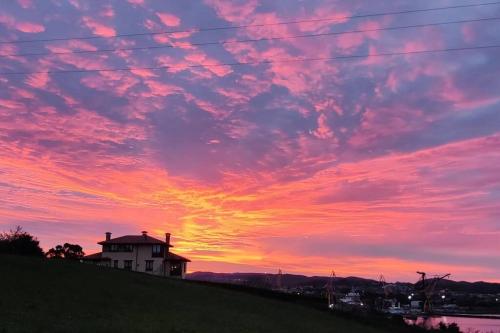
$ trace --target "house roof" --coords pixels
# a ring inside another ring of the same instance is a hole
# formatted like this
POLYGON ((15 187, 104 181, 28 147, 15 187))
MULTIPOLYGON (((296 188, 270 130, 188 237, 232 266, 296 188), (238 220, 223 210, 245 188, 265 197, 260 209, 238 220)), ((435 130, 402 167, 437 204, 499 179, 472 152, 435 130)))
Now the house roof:
MULTIPOLYGON (((147 235, 125 235, 127 236, 123 236, 103 241, 97 243, 101 245, 120 244, 157 244, 166 245, 166 242, 149 236, 147 235)), ((169 248, 174 246, 169 244, 169 248)))
POLYGON ((165 261, 177 261, 190 262, 192 261, 188 259, 184 257, 183 257, 171 252, 169 252, 168 251, 167 256, 164 260, 165 261))
MULTIPOLYGON (((167 252, 167 257, 163 260, 166 261, 176 261, 191 262, 191 260, 171 252, 167 252)), ((102 252, 98 252, 93 254, 87 255, 83 257, 83 260, 96 260, 94 261, 101 260, 111 260, 110 258, 102 256, 102 252)))
POLYGON ((102 252, 97 252, 99 253, 96 253, 84 256, 83 259, 86 260, 111 260, 110 258, 106 257, 102 257, 102 252))

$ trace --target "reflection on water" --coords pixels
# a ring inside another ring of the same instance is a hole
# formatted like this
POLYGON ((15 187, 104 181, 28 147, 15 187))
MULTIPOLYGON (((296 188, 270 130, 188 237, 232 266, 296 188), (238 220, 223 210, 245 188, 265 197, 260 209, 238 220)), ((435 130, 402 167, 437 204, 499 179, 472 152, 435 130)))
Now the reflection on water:
POLYGON ((411 325, 416 323, 418 325, 427 328, 427 329, 439 327, 439 323, 442 322, 446 324, 456 323, 460 327, 461 332, 468 333, 500 333, 500 318, 496 319, 482 318, 452 317, 444 316, 438 316, 436 317, 419 317, 415 320, 409 319, 405 319, 406 322, 411 325))

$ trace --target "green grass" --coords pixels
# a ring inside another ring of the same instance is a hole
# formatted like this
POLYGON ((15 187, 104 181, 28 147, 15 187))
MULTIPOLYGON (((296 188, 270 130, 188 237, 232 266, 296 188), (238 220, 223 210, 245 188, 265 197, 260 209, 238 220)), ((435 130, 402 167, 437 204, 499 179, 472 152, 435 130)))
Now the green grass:
POLYGON ((104 268, 72 262, 0 255, 0 332, 187 332, 231 332, 318 332, 377 333, 386 331, 363 325, 351 320, 335 317, 328 313, 295 304, 210 285, 203 285, 184 281, 159 278, 136 273, 104 268))

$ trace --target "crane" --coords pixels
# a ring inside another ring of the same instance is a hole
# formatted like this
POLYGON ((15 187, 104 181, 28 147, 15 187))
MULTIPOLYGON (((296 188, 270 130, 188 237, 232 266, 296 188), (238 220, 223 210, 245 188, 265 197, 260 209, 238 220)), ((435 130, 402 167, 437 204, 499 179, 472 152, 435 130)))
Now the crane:
POLYGON ((326 294, 329 308, 332 309, 334 308, 336 302, 335 295, 334 280, 336 276, 334 270, 332 270, 332 271, 326 285, 325 286, 326 294))
POLYGON ((282 270, 280 269, 279 268, 278 273, 276 277, 276 289, 281 291, 282 289, 282 270))
POLYGON ((424 302, 423 311, 427 313, 432 312, 432 299, 437 283, 442 280, 449 277, 451 275, 450 273, 442 275, 436 275, 432 278, 428 279, 426 273, 421 271, 416 272, 420 275, 420 279, 415 284, 415 289, 420 292, 423 296, 425 300, 424 302))
POLYGON ((385 297, 388 298, 394 291, 394 284, 388 284, 385 279, 384 275, 381 274, 379 277, 379 283, 381 287, 383 290, 385 297))

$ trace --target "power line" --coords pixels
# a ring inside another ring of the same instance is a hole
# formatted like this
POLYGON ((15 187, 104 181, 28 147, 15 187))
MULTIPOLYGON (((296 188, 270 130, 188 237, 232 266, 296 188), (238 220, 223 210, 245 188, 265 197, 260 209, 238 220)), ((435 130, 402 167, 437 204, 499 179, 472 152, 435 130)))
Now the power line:
POLYGON ((177 30, 150 32, 119 34, 108 36, 94 36, 72 37, 50 38, 40 39, 5 41, 0 41, 0 44, 13 44, 37 42, 49 42, 56 41, 79 40, 100 39, 128 37, 169 34, 184 33, 201 32, 223 30, 246 29, 248 28, 284 25, 306 23, 315 23, 329 21, 337 21, 341 20, 363 18, 392 15, 427 12, 451 9, 470 8, 475 7, 495 5, 500 4, 500 1, 481 3, 457 5, 419 9, 399 11, 385 12, 354 15, 350 16, 336 17, 313 19, 286 21, 271 23, 253 24, 233 26, 205 27, 206 28, 201 27, 182 30, 177 30))
POLYGON ((215 64, 203 64, 191 65, 171 66, 167 65, 163 66, 137 67, 112 68, 90 69, 66 70, 44 71, 10 72, 0 72, 0 75, 20 75, 43 74, 55 74, 78 73, 108 72, 123 71, 146 70, 176 69, 197 68, 225 67, 255 65, 279 63, 291 63, 304 62, 325 61, 342 60, 366 58, 377 57, 384 57, 393 56, 426 54, 452 52, 472 50, 500 48, 500 44, 495 45, 491 45, 451 48, 428 50, 424 50, 397 52, 372 54, 351 55, 331 57, 309 58, 282 59, 278 60, 268 60, 244 62, 239 62, 215 64))
MULTIPOLYGON (((181 43, 185 46, 198 46, 221 45, 240 43, 260 42, 267 41, 285 40, 303 38, 330 36, 335 36, 347 34, 371 32, 390 31, 405 29, 447 25, 454 24, 500 20, 500 17, 492 17, 488 18, 483 18, 451 21, 421 24, 409 25, 367 29, 342 31, 340 32, 331 32, 311 34, 297 35, 278 37, 273 37, 253 39, 230 40, 210 42, 188 43, 181 43)), ((55 55, 76 54, 99 53, 104 52, 127 51, 150 50, 156 49, 175 48, 181 47, 176 45, 157 45, 155 46, 131 47, 88 50, 80 50, 56 52, 23 53, 19 54, 4 54, 0 55, 0 58, 11 57, 23 57, 34 56, 55 55)))

